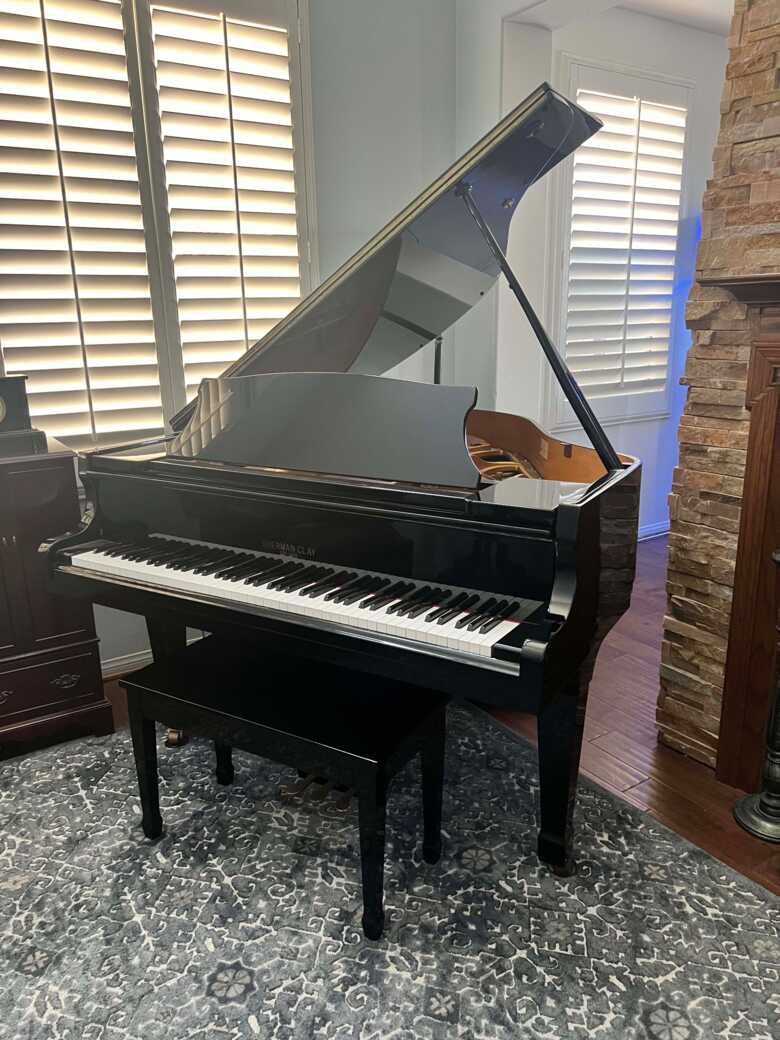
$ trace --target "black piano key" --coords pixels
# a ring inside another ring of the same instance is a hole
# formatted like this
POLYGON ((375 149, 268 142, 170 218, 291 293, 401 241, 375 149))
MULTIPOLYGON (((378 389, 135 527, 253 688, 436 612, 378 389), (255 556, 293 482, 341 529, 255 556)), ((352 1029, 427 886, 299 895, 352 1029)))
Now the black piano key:
POLYGON ((110 549, 106 549, 106 556, 122 556, 125 552, 130 552, 141 547, 142 542, 119 542, 110 549))
POLYGON ((437 601, 443 590, 434 587, 430 587, 428 592, 424 594, 416 596, 403 606, 396 612, 398 617, 407 616, 411 616, 411 611, 416 609, 421 606, 425 609, 429 609, 431 605, 437 601))
POLYGON ((216 571, 212 577, 228 580, 234 580, 238 577, 246 574, 253 568, 260 567, 262 559, 269 559, 249 554, 245 554, 245 558, 240 561, 236 561, 216 571))
POLYGON ((165 567, 174 562, 178 562, 185 559, 194 561, 202 556, 204 551, 201 546, 188 545, 190 546, 183 546, 177 551, 164 556, 160 558, 161 565, 165 567))
POLYGON ((450 602, 438 607, 425 617, 426 622, 433 622, 446 613, 461 605, 468 597, 468 593, 462 592, 457 595, 450 602))
POLYGON ((489 610, 485 610, 482 614, 478 615, 469 623, 467 627, 469 631, 473 631, 492 618, 495 614, 506 606, 507 600, 500 600, 489 610))
POLYGON ((169 562, 183 557, 190 554, 192 550, 192 546, 180 546, 176 549, 171 548, 163 552, 156 553, 151 559, 146 562, 153 566, 164 566, 169 562))
POLYGON ((276 590, 280 589, 289 579, 303 571, 305 569, 305 565, 299 562, 294 562, 284 574, 281 574, 269 581, 267 587, 276 590))
POLYGON ((150 547, 145 557, 145 562, 151 563, 162 557, 171 555, 178 552, 184 551, 185 547, 179 542, 167 542, 155 541, 150 547))
POLYGON ((517 602, 512 601, 498 614, 485 623, 480 629, 480 633, 484 634, 490 631, 494 628, 502 621, 510 617, 519 606, 517 602))
POLYGON ((385 587, 389 584, 389 579, 374 578, 370 581, 361 589, 350 593, 341 600, 342 605, 350 605, 364 598, 367 594, 376 592, 385 587))
POLYGON ((476 605, 476 608, 461 618, 455 623, 455 627, 459 629, 463 628, 470 624, 477 616, 488 613, 497 602, 494 596, 476 605))
POLYGON ((139 545, 137 555, 141 554, 141 558, 145 561, 154 557, 160 553, 170 551, 177 548, 181 548, 181 543, 163 543, 156 539, 152 539, 139 545))
POLYGON ((244 584, 260 587, 268 582, 285 575, 290 571, 293 565, 288 561, 280 561, 277 565, 265 570, 260 574, 245 580, 244 584))
POLYGON ((325 596, 325 601, 330 601, 334 603, 340 603, 345 597, 356 591, 359 591, 365 588, 371 580, 370 576, 364 575, 332 592, 325 596))
POLYGON ((207 561, 215 556, 216 552, 213 548, 193 547, 192 552, 174 560, 170 560, 165 564, 166 568, 173 570, 190 570, 199 564, 207 561))
POLYGON ((406 582, 395 592, 383 595, 372 604, 369 609, 374 611, 388 607, 401 601, 407 597, 414 589, 414 584, 410 582, 406 582))
POLYGON ((257 577, 269 570, 274 566, 278 566, 279 562, 277 558, 267 557, 260 557, 254 562, 234 571, 228 580, 248 583, 249 579, 257 577))
POLYGON ((339 571, 335 571, 321 580, 308 587, 302 594, 313 599, 318 597, 344 584, 348 581, 352 581, 356 576, 353 572, 343 570, 339 571))
POLYGON ((282 582, 277 586, 280 591, 287 593, 297 591, 307 586, 322 577, 323 573, 323 569, 315 565, 310 565, 282 582))
POLYGON ((110 547, 103 550, 104 555, 111 557, 121 556, 123 552, 127 551, 133 548, 136 543, 125 542, 123 543, 117 543, 110 547))
POLYGON ((219 565, 227 561, 230 557, 226 552, 214 551, 207 555, 202 557, 200 561, 194 563, 188 568, 192 573, 197 574, 201 573, 201 569, 205 568, 215 563, 219 565))
POLYGON ((135 543, 135 544, 119 555, 122 558, 131 561, 140 561, 150 550, 148 545, 144 543, 135 543))
POLYGON ((411 619, 416 618, 430 609, 431 603, 441 603, 448 599, 453 594, 449 591, 440 590, 439 595, 431 597, 428 601, 407 612, 406 616, 411 619))
POLYGON ((439 616, 436 622, 439 626, 448 623, 462 613, 468 610, 478 602, 479 598, 477 594, 468 595, 466 600, 456 607, 452 607, 443 614, 439 616))
POLYGON ((226 552, 210 562, 202 565, 194 569, 194 574, 207 575, 212 574, 226 565, 231 562, 236 562, 241 558, 238 553, 234 552, 226 552))
POLYGON ((215 547, 207 548, 203 547, 201 552, 198 553, 197 558, 193 558, 190 564, 184 564, 178 569, 187 569, 194 570, 200 566, 204 566, 213 561, 220 560, 226 555, 226 550, 215 547))
POLYGON ((328 568, 324 567, 317 567, 314 572, 301 580, 296 581, 285 591, 295 592, 302 596, 306 595, 311 588, 318 584, 331 574, 328 568))
POLYGON ((326 566, 319 566, 314 568, 312 572, 304 581, 295 583, 291 591, 296 592, 301 595, 308 592, 309 589, 332 576, 332 569, 326 566))
POLYGON ((372 594, 360 603, 361 608, 374 610, 385 604, 390 602, 394 599, 406 594, 413 587, 411 583, 406 583, 399 580, 388 587, 372 594))
POLYGON ((366 580, 365 576, 355 575, 347 581, 342 583, 335 589, 325 594, 324 600, 327 602, 333 600, 338 596, 342 595, 356 588, 366 580))
POLYGON ((122 554, 118 554, 115 558, 127 560, 133 562, 141 562, 145 563, 156 557, 160 551, 158 547, 151 544, 143 547, 138 546, 133 550, 128 550, 122 554))
POLYGON ((407 607, 417 603, 422 598, 428 594, 431 590, 431 586, 424 586, 410 592, 410 593, 388 608, 387 614, 396 614, 403 610, 407 607))
POLYGON ((455 622, 455 628, 465 628, 478 618, 489 615, 490 608, 494 605, 496 601, 494 597, 485 599, 481 597, 478 603, 455 622))
POLYGON ((67 553, 72 559, 83 553, 93 553, 106 554, 106 549, 112 547, 113 544, 104 539, 95 539, 95 540, 84 542, 68 547, 67 553))

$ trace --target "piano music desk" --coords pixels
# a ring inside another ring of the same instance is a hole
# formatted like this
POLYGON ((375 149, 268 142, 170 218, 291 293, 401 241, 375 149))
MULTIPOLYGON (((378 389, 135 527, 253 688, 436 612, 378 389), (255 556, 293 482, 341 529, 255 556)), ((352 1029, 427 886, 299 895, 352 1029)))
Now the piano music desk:
POLYGON ((418 753, 421 758, 424 828, 423 855, 427 863, 437 863, 441 852, 440 834, 447 697, 423 696, 414 688, 393 680, 374 678, 370 683, 359 672, 300 659, 261 657, 244 644, 227 644, 211 636, 137 672, 119 683, 127 692, 128 710, 141 798, 143 831, 149 839, 159 838, 163 829, 159 803, 155 722, 214 740, 218 783, 229 784, 233 779, 231 748, 236 747, 356 790, 358 801, 364 911, 362 923, 367 939, 380 939, 384 925, 383 890, 386 797, 391 778, 418 753))

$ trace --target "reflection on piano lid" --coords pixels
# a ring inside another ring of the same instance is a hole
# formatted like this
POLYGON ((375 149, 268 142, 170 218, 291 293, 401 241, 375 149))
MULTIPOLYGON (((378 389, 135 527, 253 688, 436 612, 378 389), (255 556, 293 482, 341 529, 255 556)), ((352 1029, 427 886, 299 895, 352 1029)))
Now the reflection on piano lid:
POLYGON ((481 477, 466 447, 465 427, 477 395, 475 388, 432 385, 356 374, 312 373, 278 373, 203 380, 194 412, 186 427, 168 443, 168 455, 234 465, 414 484, 475 489, 481 477))
MULTIPOLYGON (((600 128, 599 121, 543 84, 414 201, 223 374, 229 376, 282 372, 349 372, 377 375, 388 371, 452 325, 486 293, 499 275, 499 265, 458 191, 467 182, 500 247, 505 250, 511 217, 526 190, 600 128)), ((181 431, 195 409, 191 402, 172 419, 173 430, 181 431)))

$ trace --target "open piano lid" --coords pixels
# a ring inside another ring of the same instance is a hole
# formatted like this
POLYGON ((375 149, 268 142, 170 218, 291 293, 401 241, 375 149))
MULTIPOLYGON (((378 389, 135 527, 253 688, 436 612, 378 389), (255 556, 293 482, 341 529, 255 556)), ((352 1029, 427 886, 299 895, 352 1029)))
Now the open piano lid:
MULTIPOLYGON (((473 195, 501 248, 505 250, 513 211, 526 190, 600 128, 599 121, 543 84, 438 179, 264 337, 226 370, 224 377, 284 372, 346 372, 374 375, 385 373, 447 329, 485 294, 499 275, 499 266, 456 189, 466 180, 472 187, 473 195)), ((174 431, 181 431, 196 407, 192 401, 171 420, 174 431)))

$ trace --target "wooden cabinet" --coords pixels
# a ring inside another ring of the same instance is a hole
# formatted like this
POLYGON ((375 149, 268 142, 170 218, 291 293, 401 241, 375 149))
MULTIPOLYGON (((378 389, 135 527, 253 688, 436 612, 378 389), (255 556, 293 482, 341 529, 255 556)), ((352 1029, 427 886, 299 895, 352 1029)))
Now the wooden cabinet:
POLYGON ((103 734, 113 731, 112 711, 103 694, 97 643, 91 606, 50 595, 46 559, 36 550, 42 540, 75 528, 80 515, 72 453, 50 439, 48 454, 17 458, 0 458, 0 758, 6 758, 30 749, 88 734, 103 734))

